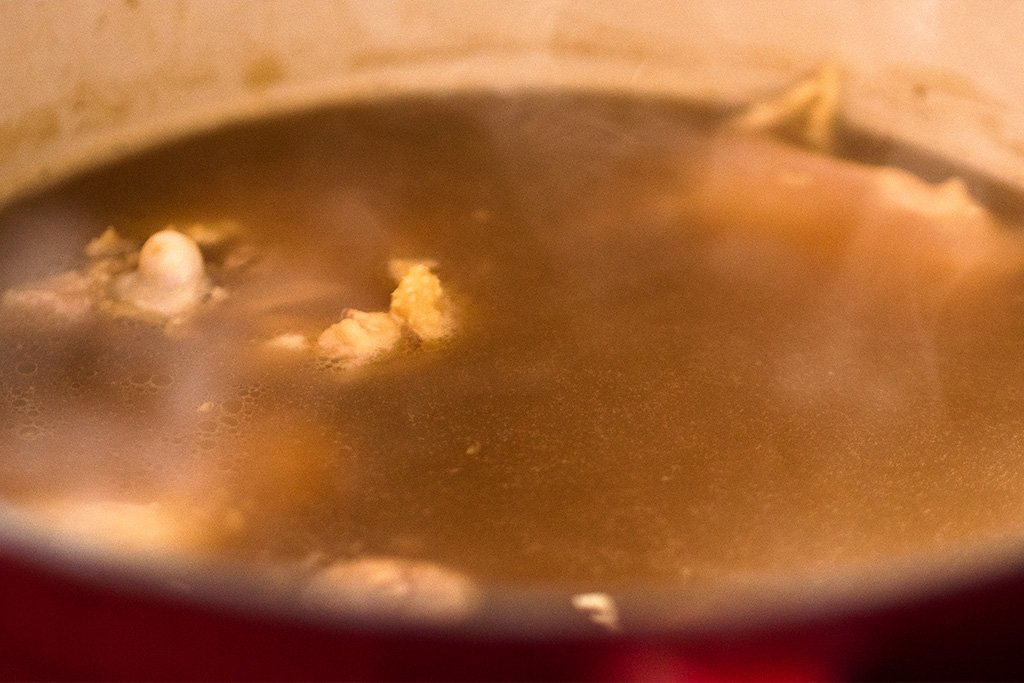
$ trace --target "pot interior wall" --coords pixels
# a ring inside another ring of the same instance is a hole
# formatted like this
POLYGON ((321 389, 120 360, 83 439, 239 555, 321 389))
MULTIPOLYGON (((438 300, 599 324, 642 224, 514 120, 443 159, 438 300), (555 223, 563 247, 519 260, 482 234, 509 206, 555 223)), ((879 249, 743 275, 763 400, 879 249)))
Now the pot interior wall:
POLYGON ((406 92, 463 89, 566 88, 648 92, 729 103, 741 101, 788 83, 831 56, 844 66, 843 114, 857 125, 904 138, 1014 184, 1024 184, 1024 82, 1019 77, 1016 28, 1024 21, 1024 7, 1018 3, 942 4, 919 0, 891 6, 839 0, 824 10, 815 2, 675 2, 648 0, 628 11, 612 0, 579 4, 539 0, 509 6, 479 1, 441 2, 320 1, 304 3, 300 11, 288 4, 220 0, 165 3, 112 0, 5 2, 0 9, 6 39, 0 45, 0 61, 8 65, 0 109, 0 199, 142 146, 233 120, 340 100, 406 92))

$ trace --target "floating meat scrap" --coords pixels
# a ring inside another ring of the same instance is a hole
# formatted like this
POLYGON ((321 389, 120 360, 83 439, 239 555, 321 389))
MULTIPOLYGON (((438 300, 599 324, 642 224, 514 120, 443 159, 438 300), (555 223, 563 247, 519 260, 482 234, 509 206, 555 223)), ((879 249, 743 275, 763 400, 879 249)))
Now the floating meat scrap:
POLYGON ((370 557, 333 564, 316 574, 303 591, 303 602, 317 610, 369 617, 394 617, 434 621, 455 621, 469 617, 478 605, 480 598, 478 588, 469 578, 458 572, 433 563, 381 557, 370 557))
POLYGON ((440 339, 449 335, 453 329, 453 325, 447 299, 439 279, 427 265, 421 263, 411 266, 399 281, 398 285, 391 295, 390 313, 403 320, 408 328, 423 341, 431 341, 440 339))
MULTIPOLYGON (((341 362, 344 367, 355 367, 386 354, 397 346, 406 332, 420 342, 433 342, 448 336, 453 332, 455 326, 448 299, 438 277, 431 270, 431 262, 397 259, 389 262, 389 272, 399 280, 391 295, 389 312, 369 312, 351 309, 346 312, 342 320, 330 326, 319 335, 316 348, 321 356, 341 362)), ((293 334, 275 336, 275 346, 282 348, 284 339, 293 340, 293 334)), ((298 350, 304 347, 296 343, 287 347, 298 350)))
POLYGON ((355 365, 361 364, 392 349, 401 338, 401 325, 391 314, 382 312, 365 312, 357 310, 349 310, 341 321, 327 328, 319 337, 317 341, 318 350, 326 356, 355 365))

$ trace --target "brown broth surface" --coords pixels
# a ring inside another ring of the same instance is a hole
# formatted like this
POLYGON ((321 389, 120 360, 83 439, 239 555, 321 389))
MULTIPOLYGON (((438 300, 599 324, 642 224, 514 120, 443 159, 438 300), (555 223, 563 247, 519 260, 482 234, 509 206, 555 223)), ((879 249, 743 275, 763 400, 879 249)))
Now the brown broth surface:
POLYGON ((109 225, 139 239, 169 224, 236 220, 258 253, 251 267, 214 277, 230 294, 175 337, 141 321, 96 316, 72 325, 12 311, 0 318, 0 496, 21 505, 48 498, 91 497, 235 511, 236 524, 211 544, 215 555, 268 567, 309 557, 397 556, 429 559, 484 581, 599 586, 656 582, 701 587, 742 575, 870 566, 900 557, 957 553, 965 547, 1024 535, 1024 271, 966 278, 938 304, 923 307, 915 284, 898 278, 900 263, 864 258, 868 281, 888 284, 851 291, 848 260, 812 245, 737 236, 726 227, 694 224, 671 206, 675 190, 704 151, 709 121, 682 104, 599 96, 532 95, 435 98, 359 104, 224 130, 157 149, 19 202, 0 215, 0 289, 80 266, 82 246, 109 225), (391 257, 430 258, 459 311, 459 331, 451 340, 341 373, 302 357, 265 352, 260 341, 287 331, 315 335, 349 307, 385 311, 392 286, 385 266, 391 257))

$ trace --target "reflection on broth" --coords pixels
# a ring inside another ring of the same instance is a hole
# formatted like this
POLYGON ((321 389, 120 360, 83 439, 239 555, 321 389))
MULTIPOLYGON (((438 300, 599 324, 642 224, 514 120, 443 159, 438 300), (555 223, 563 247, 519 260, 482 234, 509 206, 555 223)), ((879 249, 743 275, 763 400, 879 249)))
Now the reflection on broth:
POLYGON ((0 495, 44 524, 125 552, 222 560, 308 583, 303 598, 343 586, 325 601, 362 605, 356 579, 385 595, 439 596, 461 614, 477 597, 472 583, 555 584, 586 596, 627 584, 666 583, 697 591, 727 590, 736 577, 866 567, 891 559, 1024 535, 1024 365, 1018 361, 1024 332, 1024 243, 1008 223, 977 203, 958 180, 932 184, 904 171, 823 155, 746 131, 725 131, 684 104, 605 96, 521 95, 398 100, 356 105, 221 131, 102 168, 9 208, 0 218, 1 286, 6 289, 0 328, 0 495))

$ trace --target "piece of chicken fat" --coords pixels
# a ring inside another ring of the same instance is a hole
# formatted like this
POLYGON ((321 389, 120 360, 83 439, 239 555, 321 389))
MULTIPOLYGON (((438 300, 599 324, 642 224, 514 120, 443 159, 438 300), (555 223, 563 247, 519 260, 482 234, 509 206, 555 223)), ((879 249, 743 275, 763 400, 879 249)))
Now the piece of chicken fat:
POLYGON ((116 299, 129 304, 144 312, 168 318, 189 312, 212 290, 206 273, 202 254, 195 240, 173 229, 166 229, 153 234, 144 244, 139 254, 137 269, 119 276, 114 283, 113 294, 116 299))
POLYGON ((358 366, 383 355, 396 347, 406 331, 406 336, 419 342, 434 342, 450 335, 455 327, 447 296, 437 275, 432 272, 430 263, 407 260, 393 260, 389 265, 389 272, 399 280, 390 297, 389 311, 369 312, 349 308, 342 320, 330 326, 318 336, 317 349, 320 355, 340 363, 346 367, 358 366))
POLYGON ((846 160, 803 149, 760 135, 745 134, 727 130, 713 137, 701 153, 686 162, 677 192, 670 200, 685 223, 705 226, 721 240, 749 240, 765 249, 788 248, 837 272, 855 272, 864 283, 897 276, 939 296, 969 273, 1014 269, 1024 264, 1024 246, 1016 232, 1009 230, 987 209, 977 202, 957 177, 933 184, 904 170, 846 160))

